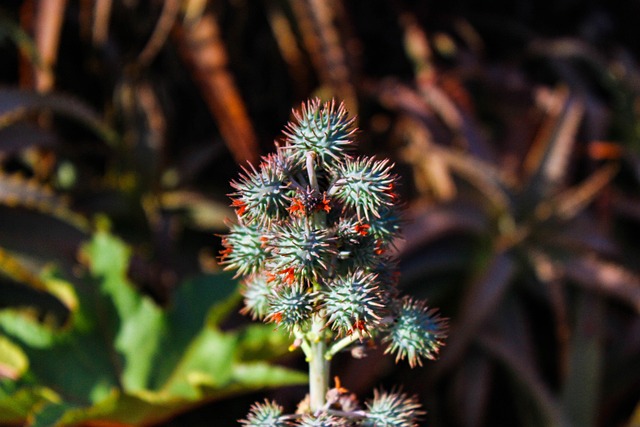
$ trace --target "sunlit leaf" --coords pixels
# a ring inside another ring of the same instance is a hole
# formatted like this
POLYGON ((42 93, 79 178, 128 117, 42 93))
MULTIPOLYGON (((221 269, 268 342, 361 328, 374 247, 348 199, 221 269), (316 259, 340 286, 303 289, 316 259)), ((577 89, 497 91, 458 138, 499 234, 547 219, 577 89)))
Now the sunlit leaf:
POLYGON ((621 265, 592 256, 586 256, 568 260, 563 263, 562 267, 568 277, 576 283, 586 288, 617 299, 633 308, 636 312, 640 312, 640 274, 621 265))
POLYGON ((20 387, 0 381, 0 423, 4 424, 17 425, 23 423, 31 412, 32 408, 50 404, 51 403, 59 402, 59 396, 51 390, 45 387, 38 386, 30 387, 28 386, 20 387))
MULTIPOLYGON (((237 304, 236 283, 227 275, 200 276, 179 286, 170 309, 162 309, 136 289, 127 277, 131 249, 120 240, 101 230, 82 249, 80 259, 87 266, 90 280, 76 287, 79 308, 72 313, 71 325, 61 331, 51 329, 15 312, 0 313, 0 329, 20 345, 30 364, 29 375, 35 383, 54 389, 61 396, 55 405, 36 404, 45 400, 35 397, 13 416, 21 419, 30 418, 35 426, 58 418, 61 426, 89 420, 127 425, 149 424, 163 420, 198 403, 252 390, 288 384, 298 384, 306 380, 307 375, 268 364, 264 359, 278 356, 287 351, 287 346, 265 332, 267 327, 224 331, 218 325, 237 304)), ((6 397, 9 403, 20 396, 15 393, 6 397)), ((28 388, 23 388, 27 396, 31 396, 28 388)))
POLYGON ((31 316, 36 312, 40 318, 50 320, 59 325, 64 324, 71 310, 75 308, 76 300, 72 291, 63 283, 52 277, 43 277, 43 272, 33 265, 14 254, 0 247, 0 293, 0 308, 20 308, 30 312, 31 316))
POLYGON ((69 209, 67 201, 62 197, 58 195, 50 188, 34 180, 26 179, 19 175, 8 175, 0 172, 0 204, 12 207, 23 207, 27 209, 32 209, 42 213, 47 214, 75 227, 82 231, 88 231, 88 226, 87 221, 83 217, 69 209))
POLYGON ((32 269, 18 258, 7 251, 0 247, 0 270, 3 274, 16 281, 31 287, 36 290, 42 291, 46 290, 47 287, 45 283, 39 276, 38 272, 32 271, 32 269))
POLYGON ((632 415, 627 425, 629 427, 636 427, 640 426, 640 400, 636 405, 632 415))
POLYGON ((540 196, 547 196, 564 181, 567 171, 567 165, 570 159, 571 151, 576 141, 576 134, 584 113, 584 105, 580 100, 568 94, 564 90, 556 94, 555 105, 549 110, 549 115, 533 145, 525 161, 524 167, 527 174, 527 181, 530 188, 536 194, 540 196))
POLYGON ((562 193, 557 196, 557 206, 558 216, 563 219, 570 219, 576 216, 580 212, 600 194, 603 188, 610 183, 618 170, 618 166, 610 165, 602 168, 593 174, 582 183, 562 193))
POLYGON ((26 356, 19 346, 15 344, 5 336, 0 336, 0 381, 4 378, 15 380, 21 377, 27 370, 29 362, 26 356))
POLYGON ((218 230, 225 229, 225 218, 229 218, 233 216, 233 211, 225 204, 208 199, 201 195, 193 192, 181 191, 175 191, 171 192, 166 192, 161 195, 161 201, 163 208, 172 211, 185 211, 188 223, 198 229, 209 230, 218 230))

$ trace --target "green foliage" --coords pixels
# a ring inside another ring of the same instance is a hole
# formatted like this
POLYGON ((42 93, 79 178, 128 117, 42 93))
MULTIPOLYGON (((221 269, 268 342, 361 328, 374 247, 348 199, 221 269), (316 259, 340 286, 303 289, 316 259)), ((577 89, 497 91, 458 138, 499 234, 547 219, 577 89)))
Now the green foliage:
POLYGON ((27 357, 20 347, 15 344, 6 337, 0 335, 0 377, 12 379, 16 379, 24 375, 28 367, 29 362, 27 357))
POLYGON ((0 423, 29 422, 31 426, 48 425, 69 425, 90 420, 107 421, 135 425, 156 423, 203 402, 261 388, 300 383, 306 379, 305 375, 267 363, 266 360, 286 352, 287 345, 271 327, 256 327, 227 331, 220 330, 219 324, 237 304, 236 284, 225 274, 199 276, 178 286, 170 308, 163 309, 136 290, 127 277, 131 251, 122 241, 101 230, 81 250, 80 258, 86 269, 82 282, 72 288, 79 304, 64 329, 53 329, 15 309, 0 312, 0 329, 6 337, 0 343, 3 348, 11 349, 0 362, 1 366, 14 367, 13 378, 4 380, 0 398, 0 423))

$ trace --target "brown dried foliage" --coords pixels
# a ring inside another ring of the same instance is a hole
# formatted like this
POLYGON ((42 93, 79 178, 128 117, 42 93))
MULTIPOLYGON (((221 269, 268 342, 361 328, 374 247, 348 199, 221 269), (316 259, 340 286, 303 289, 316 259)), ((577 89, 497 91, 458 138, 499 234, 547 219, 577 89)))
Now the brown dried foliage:
POLYGON ((468 14, 451 13, 444 3, 306 1, 218 2, 165 0, 161 2, 121 1, 74 2, 33 0, 9 6, 0 24, 14 43, 3 47, 4 86, 0 95, 0 185, 21 182, 0 201, 7 226, 0 226, 0 245, 6 270, 15 265, 13 280, 29 282, 26 267, 14 255, 23 250, 43 259, 78 243, 83 232, 73 212, 106 213, 125 236, 146 243, 135 273, 142 286, 162 299, 177 277, 199 268, 215 268, 210 232, 222 229, 228 208, 221 203, 240 162, 255 162, 286 122, 291 106, 312 95, 341 98, 358 117, 363 150, 393 157, 405 184, 402 191, 413 220, 397 248, 406 288, 429 298, 454 322, 441 362, 412 375, 377 364, 365 372, 351 372, 348 363, 337 367, 352 391, 368 390, 386 375, 397 375, 425 398, 430 426, 482 426, 486 425, 579 426, 631 425, 639 417, 640 369, 640 270, 637 265, 640 212, 639 79, 637 50, 623 5, 580 10, 581 30, 565 25, 552 27, 563 14, 553 6, 534 8, 532 0, 516 2, 543 20, 533 21, 486 6, 481 12, 468 1, 468 14), (14 215, 17 208, 40 213, 78 231, 69 241, 19 239, 43 219, 14 215), (31 201, 52 186, 65 204, 43 198, 37 208, 31 201), (609 28, 612 21, 628 31, 616 34, 609 28))

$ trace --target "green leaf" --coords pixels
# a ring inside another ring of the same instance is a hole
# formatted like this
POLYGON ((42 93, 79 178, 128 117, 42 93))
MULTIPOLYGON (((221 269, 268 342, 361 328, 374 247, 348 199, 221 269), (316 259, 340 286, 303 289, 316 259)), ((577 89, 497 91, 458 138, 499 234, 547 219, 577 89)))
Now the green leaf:
POLYGON ((29 427, 48 427, 56 425, 67 411, 72 407, 71 405, 62 403, 50 403, 42 406, 42 407, 29 421, 27 425, 29 427))
POLYGON ((18 174, 8 174, 0 171, 0 204, 12 207, 21 207, 39 212, 48 215, 74 227, 83 232, 87 232, 88 228, 87 219, 69 209, 67 200, 63 197, 57 194, 49 187, 34 179, 28 179, 18 174))
POLYGON ((163 350, 156 355, 153 361, 154 373, 150 380, 149 388, 154 389, 161 389, 174 373, 175 369, 184 357, 186 350, 202 332, 206 324, 216 324, 215 319, 222 320, 237 304, 239 297, 237 293, 237 286, 228 274, 208 275, 191 279, 180 285, 172 299, 171 305, 165 313, 165 328, 160 345, 163 350))
POLYGON ((18 346, 6 337, 0 335, 0 378, 18 379, 24 374, 28 367, 29 362, 26 356, 19 346, 18 346))
POLYGON ((115 389, 107 398, 90 407, 74 408, 67 411, 60 420, 60 426, 73 425, 91 420, 98 420, 106 425, 110 423, 114 424, 135 425, 152 425, 160 422, 193 405, 190 401, 156 393, 141 393, 123 394, 115 389))
POLYGON ((283 354, 284 350, 288 349, 291 343, 291 337, 282 329, 274 330, 273 325, 259 324, 252 324, 239 332, 238 350, 239 360, 246 361, 270 360, 283 354))
POLYGON ((3 406, 21 408, 6 417, 13 421, 31 419, 34 425, 71 425, 90 420, 135 425, 146 425, 159 422, 205 401, 262 388, 304 383, 307 375, 269 364, 266 360, 287 353, 289 338, 272 330, 272 326, 261 325, 230 331, 221 330, 219 325, 238 304, 237 284, 226 274, 202 276, 188 280, 179 286, 170 307, 164 310, 138 291, 126 276, 131 250, 125 243, 105 231, 99 231, 81 250, 80 259, 87 267, 88 273, 84 281, 75 287, 75 308, 68 326, 61 330, 53 329, 15 311, 0 312, 0 330, 20 345, 30 364, 27 373, 32 385, 11 383, 14 391, 5 393, 0 402, 0 412, 3 406), (44 397, 32 390, 56 390, 58 396, 44 397))
POLYGON ((172 376, 162 389, 171 394, 192 398, 198 394, 197 386, 203 384, 213 388, 229 384, 231 378, 234 362, 233 358, 237 340, 236 336, 229 334, 224 334, 219 331, 211 329, 205 329, 192 343, 179 363, 172 376))
POLYGON ((77 307, 77 300, 73 288, 66 282, 55 277, 52 272, 45 270, 43 275, 34 270, 37 268, 6 252, 0 246, 0 270, 3 274, 12 277, 0 279, 0 308, 13 308, 22 312, 26 315, 33 317, 37 314, 38 319, 43 323, 48 323, 49 325, 62 326, 69 317, 71 311, 77 307))
POLYGON ((17 390, 5 390, 8 388, 15 388, 11 386, 13 385, 6 382, 0 382, 0 424, 19 424, 25 420, 34 407, 39 407, 47 403, 59 401, 59 397, 52 391, 44 387, 37 386, 33 387, 25 386, 21 387, 17 390))
POLYGON ((264 362, 254 362, 256 363, 240 364, 235 365, 232 377, 235 380, 243 387, 252 389, 256 389, 268 387, 274 387, 286 385, 297 385, 303 383, 308 382, 307 374, 280 367, 270 365, 264 362))

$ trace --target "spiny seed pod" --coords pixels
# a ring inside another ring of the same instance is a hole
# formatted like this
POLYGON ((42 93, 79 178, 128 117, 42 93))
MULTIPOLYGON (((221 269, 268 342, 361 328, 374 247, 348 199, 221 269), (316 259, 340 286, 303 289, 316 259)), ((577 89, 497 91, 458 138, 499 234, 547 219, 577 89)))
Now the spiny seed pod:
POLYGON ((265 399, 264 403, 257 403, 251 406, 247 419, 239 420, 240 424, 246 427, 285 427, 288 425, 282 418, 283 408, 274 402, 265 399))
POLYGON ((229 270, 233 269, 237 270, 236 277, 243 275, 253 274, 259 271, 263 266, 268 256, 265 246, 267 239, 262 228, 255 225, 248 225, 238 224, 230 226, 230 232, 223 238, 222 242, 225 249, 221 251, 221 263, 225 266, 225 270, 229 270))
POLYGON ((259 273, 250 276, 245 279, 242 284, 242 290, 241 292, 244 297, 244 307, 241 311, 242 313, 251 315, 253 319, 263 319, 268 314, 269 306, 269 296, 271 293, 271 287, 264 274, 259 273))
POLYGON ((295 426, 302 427, 346 427, 350 425, 346 419, 326 414, 321 414, 317 416, 307 414, 302 416, 298 423, 294 424, 295 426))
POLYGON ((273 255, 270 259, 267 268, 272 275, 277 276, 285 283, 290 284, 306 282, 324 275, 336 251, 334 245, 335 238, 329 235, 326 230, 314 228, 303 218, 296 218, 290 222, 276 225, 272 228, 274 238, 268 243, 273 255))
POLYGON ((397 361, 407 358, 412 368, 436 356, 446 333, 447 323, 423 302, 409 298, 397 299, 398 268, 388 252, 399 233, 401 222, 395 189, 396 179, 389 161, 366 157, 352 158, 347 151, 353 146, 354 120, 349 118, 344 107, 333 102, 323 104, 317 99, 303 105, 285 131, 286 139, 275 154, 264 157, 259 167, 250 166, 233 182, 232 205, 236 210, 239 224, 230 226, 230 233, 223 238, 222 262, 226 269, 236 269, 238 275, 248 275, 241 287, 245 305, 242 312, 283 328, 296 338, 290 349, 301 348, 310 362, 310 393, 295 415, 282 415, 282 408, 270 401, 254 405, 242 424, 246 427, 278 427, 289 426, 312 427, 414 427, 423 413, 416 399, 399 392, 376 391, 366 410, 361 410, 355 398, 336 381, 336 387, 325 393, 328 364, 324 360, 369 338, 381 337, 388 353, 394 353, 397 361))
POLYGON ((393 323, 388 326, 383 342, 388 344, 385 353, 396 353, 396 361, 407 359, 412 368, 418 365, 422 366, 422 358, 435 359, 446 335, 447 327, 447 322, 438 315, 436 309, 429 309, 424 301, 417 301, 405 296, 395 310, 393 323))
POLYGON ((382 256, 378 258, 378 262, 370 269, 371 272, 377 275, 379 287, 384 294, 387 295, 390 300, 395 300, 399 292, 397 288, 400 276, 398 268, 398 260, 394 258, 382 256))
POLYGON ((369 234, 381 242, 382 246, 387 246, 392 243, 393 240, 400 235, 401 221, 400 215, 399 215, 397 210, 392 207, 383 207, 380 211, 378 217, 370 217, 368 222, 369 228, 369 234))
POLYGON ((366 427, 413 427, 418 426, 418 422, 424 413, 420 409, 421 405, 417 401, 415 397, 410 397, 403 393, 393 392, 389 392, 374 390, 374 399, 366 403, 368 409, 367 414, 367 418, 363 420, 361 426, 366 427))
POLYGON ((290 332, 296 327, 302 327, 310 319, 313 312, 313 302, 315 298, 315 294, 299 284, 289 286, 282 286, 273 290, 269 298, 269 313, 264 320, 273 322, 283 327, 290 332))
POLYGON ((250 165, 250 170, 245 169, 239 180, 231 183, 236 192, 232 194, 234 199, 232 205, 237 208, 237 215, 246 222, 257 222, 261 224, 267 224, 273 219, 279 219, 286 214, 286 209, 290 203, 286 169, 285 160, 276 155, 271 155, 264 158, 259 170, 250 165))
POLYGON ((339 218, 335 231, 337 237, 338 257, 340 261, 338 266, 338 272, 341 273, 358 269, 366 269, 374 265, 378 262, 379 256, 376 252, 376 244, 375 240, 369 233, 370 226, 366 223, 353 218, 339 218))
POLYGON ((369 228, 370 230, 370 225, 364 221, 360 221, 352 217, 340 217, 337 219, 336 234, 341 243, 352 243, 357 244, 364 238, 370 235, 369 228))
POLYGON ((384 314, 385 300, 378 287, 376 275, 359 270, 344 276, 338 276, 328 284, 328 289, 324 294, 324 308, 329 319, 328 323, 342 335, 349 335, 355 332, 360 336, 367 336, 380 325, 380 320, 384 314))
POLYGON ((395 202, 397 197, 394 192, 394 186, 395 176, 390 173, 391 167, 388 160, 378 161, 372 158, 359 158, 354 160, 348 160, 336 166, 335 174, 337 178, 329 192, 329 196, 334 196, 347 207, 353 209, 359 219, 364 218, 368 219, 374 217, 379 218, 383 209, 389 207, 395 202))
POLYGON ((353 118, 349 118, 346 110, 343 104, 336 105, 335 101, 328 102, 322 105, 320 99, 314 99, 303 105, 300 112, 293 110, 294 121, 288 124, 285 131, 287 145, 283 149, 284 153, 300 162, 305 162, 306 152, 312 152, 323 166, 328 166, 334 163, 342 161, 345 156, 344 150, 352 144, 351 138, 355 132, 353 118))
POLYGON ((378 251, 378 247, 375 240, 370 237, 361 239, 361 241, 356 243, 350 242, 344 245, 340 249, 340 263, 338 267, 338 272, 343 273, 347 271, 352 271, 356 269, 360 269, 369 270, 376 265, 379 259, 378 251))

